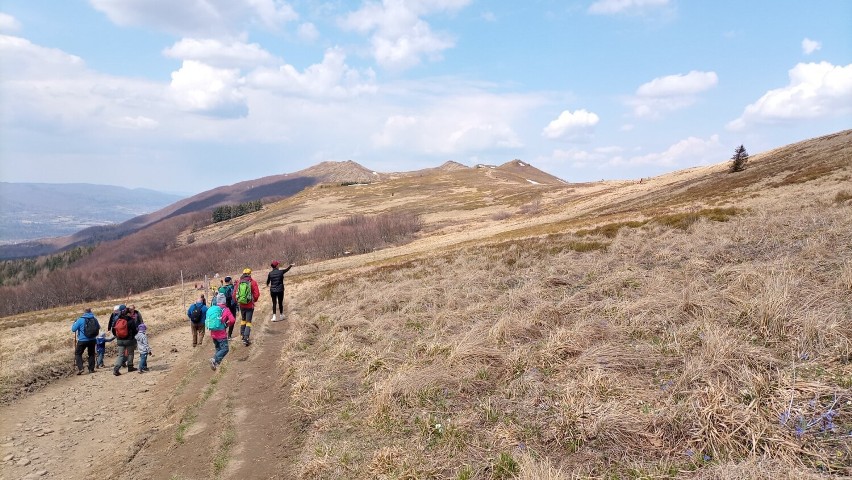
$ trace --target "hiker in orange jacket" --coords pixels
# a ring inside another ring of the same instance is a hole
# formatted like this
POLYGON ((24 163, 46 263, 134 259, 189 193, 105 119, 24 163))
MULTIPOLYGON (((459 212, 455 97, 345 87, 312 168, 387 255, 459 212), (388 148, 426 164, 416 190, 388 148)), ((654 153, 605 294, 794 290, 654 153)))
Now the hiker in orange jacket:
POLYGON ((251 276, 252 272, 250 268, 245 268, 233 293, 234 299, 238 305, 241 313, 240 332, 243 343, 247 346, 251 344, 250 338, 254 306, 258 299, 260 294, 258 284, 251 276))

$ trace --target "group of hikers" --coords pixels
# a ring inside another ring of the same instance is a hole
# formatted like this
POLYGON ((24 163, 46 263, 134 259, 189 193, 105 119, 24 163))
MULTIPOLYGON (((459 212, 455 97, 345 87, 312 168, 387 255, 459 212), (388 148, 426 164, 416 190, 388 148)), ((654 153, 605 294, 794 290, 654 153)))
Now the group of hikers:
MULTIPOLYGON (((202 294, 188 309, 186 313, 190 323, 193 348, 202 345, 206 329, 209 333, 215 348, 214 356, 209 360, 211 369, 215 371, 229 351, 229 341, 233 340, 233 332, 239 310, 241 340, 245 346, 251 345, 251 332, 255 303, 259 300, 260 292, 257 282, 252 277, 252 270, 246 267, 235 286, 230 276, 226 276, 216 291, 208 308, 206 297, 202 294)), ((70 330, 76 334, 75 361, 78 376, 84 373, 82 354, 86 351, 88 358, 88 371, 93 374, 96 368, 105 368, 103 361, 106 343, 116 341, 118 356, 113 367, 113 374, 119 377, 121 368, 127 367, 127 372, 138 371, 142 373, 148 372, 147 357, 152 355, 147 335, 147 328, 139 311, 132 305, 116 305, 111 315, 107 329, 114 336, 107 338, 105 333, 100 333, 100 325, 91 310, 87 308, 84 314, 74 322, 70 330), (134 369, 134 353, 139 350, 139 367, 134 369)), ((266 284, 269 288, 272 301, 272 322, 284 321, 283 299, 284 289, 283 276, 295 265, 291 263, 285 269, 279 269, 280 262, 276 260, 271 263, 272 268, 267 277, 266 284)))
POLYGON ((142 373, 148 372, 147 360, 148 356, 152 356, 147 334, 147 327, 140 312, 132 305, 121 304, 114 307, 106 330, 114 335, 108 339, 105 332, 100 332, 101 326, 89 307, 83 315, 74 322, 70 330, 76 334, 75 357, 75 363, 78 375, 85 373, 82 355, 85 350, 88 360, 87 366, 89 373, 94 373, 96 368, 105 368, 104 359, 106 343, 116 341, 118 355, 113 368, 113 374, 117 376, 121 375, 120 369, 126 367, 128 372, 138 371, 142 373), (134 357, 137 350, 139 354, 139 368, 134 368, 134 357))

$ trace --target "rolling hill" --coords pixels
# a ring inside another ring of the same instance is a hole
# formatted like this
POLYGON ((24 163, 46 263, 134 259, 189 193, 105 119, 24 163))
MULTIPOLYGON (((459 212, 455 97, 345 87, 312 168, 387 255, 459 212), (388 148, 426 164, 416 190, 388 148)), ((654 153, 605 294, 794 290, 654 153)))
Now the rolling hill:
MULTIPOLYGON (((0 317, 0 429, 8 434, 3 472, 14 478, 45 471, 58 478, 231 478, 332 479, 418 478, 555 480, 572 478, 819 479, 852 476, 852 392, 852 129, 751 156, 744 172, 729 173, 727 161, 636 181, 565 183, 526 173, 526 165, 439 168, 412 174, 390 174, 376 182, 320 182, 241 218, 178 230, 179 241, 163 246, 142 263, 118 267, 146 277, 162 274, 162 284, 107 299, 0 317), (210 347, 190 348, 185 311, 204 275, 189 276, 182 285, 172 273, 197 250, 214 263, 203 274, 235 274, 249 265, 262 290, 255 314, 251 347, 235 342, 220 369, 209 370, 210 347), (145 314, 156 355, 146 376, 102 373, 77 377, 66 361, 71 345, 56 341, 86 305, 103 318, 117 302, 134 302, 145 314), (286 321, 273 323, 263 280, 269 264, 305 232, 355 216, 374 218, 393 212, 416 212, 424 225, 413 238, 356 255, 298 259, 287 276, 286 321), (87 458, 89 444, 116 461, 102 470, 87 458), (109 417, 112 429, 90 428, 101 414, 109 417), (127 441, 116 445, 113 432, 122 431, 127 441), (87 442, 67 442, 84 434, 87 442)), ((71 287, 58 283, 59 272, 44 280, 51 293, 71 287)), ((138 241, 144 229, 120 241, 138 241)), ((86 282, 85 269, 70 279, 86 282)))
MULTIPOLYGON (((92 245, 99 242, 118 239, 169 219, 177 217, 210 212, 217 206, 237 204, 259 200, 268 203, 292 196, 310 187, 318 185, 369 184, 395 179, 428 176, 435 173, 474 170, 469 167, 450 161, 438 168, 412 172, 381 173, 370 170, 353 161, 338 162, 324 162, 293 173, 269 176, 215 188, 178 201, 148 214, 136 216, 117 225, 91 227, 67 236, 19 243, 15 245, 0 245, 0 258, 6 259, 30 257, 55 253, 71 247, 92 245)), ((525 182, 554 184, 563 183, 559 179, 528 165, 522 172, 517 169, 517 160, 495 168, 488 174, 509 183, 521 183, 525 182)), ((89 195, 101 203, 105 203, 105 198, 99 198, 93 192, 89 195)), ((58 194, 63 199, 65 194, 58 194)))

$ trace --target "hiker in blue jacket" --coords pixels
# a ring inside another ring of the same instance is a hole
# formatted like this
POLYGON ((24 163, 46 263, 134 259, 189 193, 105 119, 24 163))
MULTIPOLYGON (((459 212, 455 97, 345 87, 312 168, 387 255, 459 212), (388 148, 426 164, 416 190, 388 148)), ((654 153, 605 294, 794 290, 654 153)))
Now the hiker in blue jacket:
POLYGON ((205 320, 208 308, 206 305, 206 298, 202 293, 198 300, 189 307, 187 311, 187 316, 190 320, 190 324, 192 337, 192 346, 195 347, 202 344, 205 333, 205 320))
POLYGON ((74 322, 70 330, 76 333, 75 362, 77 369, 77 376, 84 373, 82 357, 82 352, 86 349, 88 358, 88 369, 89 373, 94 373, 95 369, 95 355, 96 339, 99 332, 100 326, 96 318, 90 308, 86 308, 85 313, 74 322))

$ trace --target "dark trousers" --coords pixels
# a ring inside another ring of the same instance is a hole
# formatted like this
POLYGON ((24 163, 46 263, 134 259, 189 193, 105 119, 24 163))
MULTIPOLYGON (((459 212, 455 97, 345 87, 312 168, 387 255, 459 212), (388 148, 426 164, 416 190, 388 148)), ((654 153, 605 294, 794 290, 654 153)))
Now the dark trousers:
POLYGON ((276 305, 277 303, 279 313, 283 314, 283 302, 284 292, 283 290, 280 292, 270 292, 272 300, 272 313, 276 315, 276 305))
MULTIPOLYGON (((233 334, 234 324, 237 322, 233 322, 235 323, 228 326, 228 339, 232 338, 233 334)), ((229 307, 229 309, 231 313, 234 317, 236 320, 237 316, 237 306, 235 305, 231 307, 229 307)))
POLYGON ((88 368, 89 372, 94 372, 95 362, 95 354, 96 342, 95 340, 83 341, 78 340, 75 350, 75 363, 78 371, 82 371, 83 367, 82 354, 84 350, 87 350, 88 362, 88 368))

